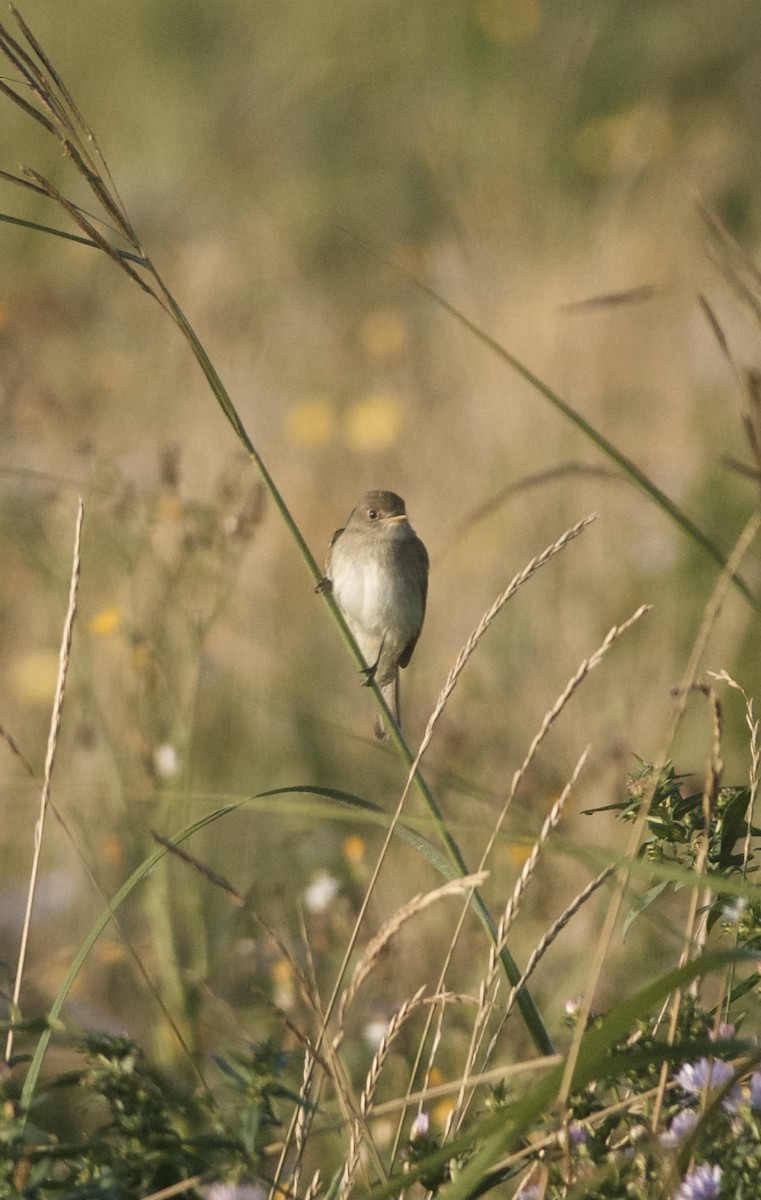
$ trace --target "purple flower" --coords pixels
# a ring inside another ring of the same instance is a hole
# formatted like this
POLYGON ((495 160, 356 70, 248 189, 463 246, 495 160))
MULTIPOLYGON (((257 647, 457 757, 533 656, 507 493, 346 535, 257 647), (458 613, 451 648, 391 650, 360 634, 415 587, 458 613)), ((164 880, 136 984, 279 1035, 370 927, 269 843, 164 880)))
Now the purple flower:
POLYGON ((733 1074, 733 1068, 721 1059, 710 1059, 703 1057, 696 1064, 685 1063, 675 1077, 675 1081, 689 1094, 699 1096, 706 1087, 715 1088, 723 1086, 733 1074))
POLYGON ((674 1117, 668 1130, 662 1134, 660 1140, 663 1145, 672 1147, 678 1144, 691 1133, 697 1123, 698 1117, 694 1110, 686 1109, 681 1111, 674 1117))
POLYGON ((750 1101, 751 1109, 757 1112, 761 1110, 761 1072, 756 1071, 752 1074, 750 1080, 750 1101))
POLYGON ((692 1172, 685 1176, 679 1189, 675 1196, 675 1200, 712 1200, 719 1196, 722 1176, 721 1167, 702 1164, 692 1172))
MULTIPOLYGON (((732 1066, 720 1059, 711 1059, 703 1057, 695 1064, 685 1063, 675 1077, 675 1081, 690 1095, 700 1096, 705 1089, 716 1089, 724 1086, 734 1074, 732 1066)), ((722 1105, 727 1112, 733 1113, 737 1111, 741 1100, 740 1088, 736 1086, 723 1098, 722 1105)))
POLYGON ((588 1143, 591 1139, 591 1135, 589 1131, 584 1125, 579 1122, 573 1122, 569 1125, 568 1132, 571 1143, 576 1146, 582 1146, 588 1143))
POLYGON ((515 1200, 539 1200, 540 1190, 539 1185, 535 1184, 525 1184, 515 1196, 515 1200))

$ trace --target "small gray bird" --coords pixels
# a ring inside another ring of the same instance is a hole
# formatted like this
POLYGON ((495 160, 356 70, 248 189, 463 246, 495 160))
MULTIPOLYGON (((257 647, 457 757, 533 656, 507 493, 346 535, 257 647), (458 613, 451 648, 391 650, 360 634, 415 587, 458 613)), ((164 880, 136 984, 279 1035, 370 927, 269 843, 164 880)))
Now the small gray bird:
MULTIPOLYGON (((336 602, 355 638, 367 665, 366 684, 376 681, 399 725, 399 668, 408 666, 422 628, 426 606, 429 559, 426 549, 409 524, 403 500, 391 491, 369 491, 352 512, 345 527, 334 534, 327 556, 326 571, 336 602)), ((382 718, 378 714, 375 724, 376 737, 382 738, 385 734, 382 718)))

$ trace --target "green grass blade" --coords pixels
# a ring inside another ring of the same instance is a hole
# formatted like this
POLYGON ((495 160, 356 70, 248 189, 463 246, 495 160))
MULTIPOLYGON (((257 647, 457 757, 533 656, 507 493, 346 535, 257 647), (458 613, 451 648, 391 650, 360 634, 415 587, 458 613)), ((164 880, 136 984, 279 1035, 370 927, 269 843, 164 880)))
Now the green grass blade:
MULTIPOLYGON (((63 1006, 84 962, 98 938, 108 925, 114 913, 143 879, 168 852, 164 847, 149 856, 129 877, 115 895, 108 908, 103 911, 94 924, 74 957, 67 973, 56 994, 48 1016, 50 1027, 43 1032, 36 1046, 21 1092, 21 1104, 25 1111, 29 1109, 52 1031, 52 1026, 59 1021, 63 1006)), ((196 832, 240 807, 237 803, 213 811, 185 828, 171 840, 175 844, 180 844, 196 832)))

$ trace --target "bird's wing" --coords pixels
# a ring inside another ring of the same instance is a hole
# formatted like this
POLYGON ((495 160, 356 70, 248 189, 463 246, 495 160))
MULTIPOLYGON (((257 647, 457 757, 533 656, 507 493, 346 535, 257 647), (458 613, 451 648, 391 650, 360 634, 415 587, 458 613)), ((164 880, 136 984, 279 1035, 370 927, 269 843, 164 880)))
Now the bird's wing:
POLYGON ((333 547, 338 539, 345 531, 345 527, 335 531, 331 539, 325 561, 325 574, 329 577, 330 566, 331 562, 331 554, 333 547))
POLYGON ((399 659, 399 666, 405 668, 409 663, 421 632, 426 608, 428 584, 429 558, 426 548, 420 539, 416 537, 409 547, 410 552, 411 566, 416 573, 421 593, 422 605, 420 625, 414 637, 410 639, 399 659))

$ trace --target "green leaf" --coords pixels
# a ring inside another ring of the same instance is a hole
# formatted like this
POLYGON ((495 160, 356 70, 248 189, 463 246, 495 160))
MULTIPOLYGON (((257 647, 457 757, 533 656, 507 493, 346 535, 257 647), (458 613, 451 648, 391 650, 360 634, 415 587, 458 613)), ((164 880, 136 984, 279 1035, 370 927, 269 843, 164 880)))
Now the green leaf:
POLYGON ((669 886, 669 882, 660 882, 651 888, 639 898, 632 906, 624 921, 622 929, 622 940, 625 940, 629 929, 636 918, 660 896, 663 891, 669 886))

